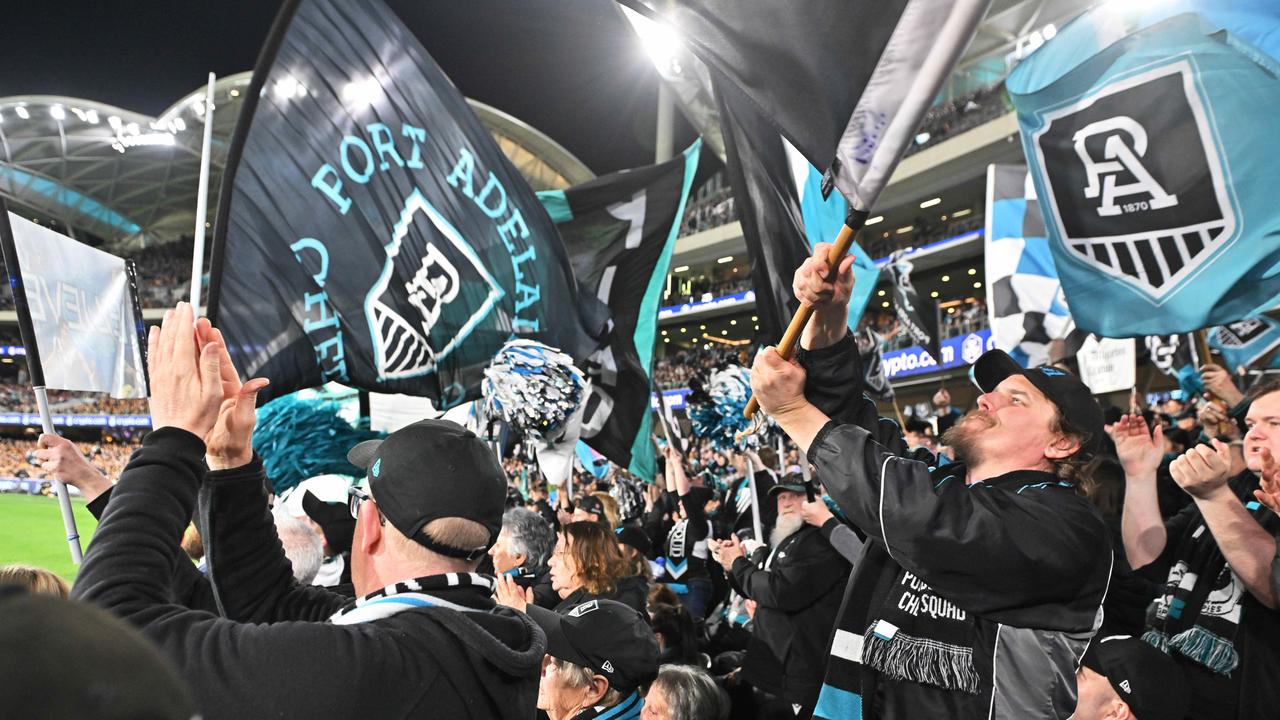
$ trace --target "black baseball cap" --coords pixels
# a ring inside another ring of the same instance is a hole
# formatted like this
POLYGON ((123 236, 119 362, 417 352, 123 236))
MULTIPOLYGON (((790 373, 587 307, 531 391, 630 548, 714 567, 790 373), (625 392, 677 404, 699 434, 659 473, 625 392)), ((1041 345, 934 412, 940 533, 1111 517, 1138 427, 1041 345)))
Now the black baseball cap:
POLYGON ((806 494, 808 489, 801 473, 788 473, 781 478, 778 483, 771 487, 767 494, 772 497, 783 491, 806 494))
POLYGON ((616 530, 618 542, 623 545, 627 545, 635 549, 643 555, 648 556, 652 551, 652 545, 650 539, 643 529, 634 525, 623 525, 616 530))
POLYGON ((1086 433, 1088 437, 1080 452, 1095 454, 1101 450, 1105 433, 1103 414, 1090 389, 1074 375, 1051 366, 1024 369, 1003 350, 989 350, 979 357, 970 370, 973 381, 982 392, 989 393, 1008 377, 1018 375, 1024 377, 1058 408, 1069 425, 1086 433))
POLYGON ((1172 658, 1143 640, 1129 636, 1112 636, 1093 643, 1083 659, 1085 666, 1106 677, 1119 697, 1129 705, 1135 717, 1141 720, 1180 720, 1186 715, 1191 698, 1183 672, 1172 658))
POLYGON ((655 636, 645 617, 635 609, 614 600, 598 599, 582 603, 561 614, 530 604, 526 612, 544 631, 547 637, 547 654, 558 659, 591 669, 595 673, 607 678, 611 687, 625 693, 649 683, 657 676, 659 664, 659 647, 655 636))
POLYGON ((492 449, 474 433, 458 424, 447 420, 422 420, 397 430, 383 440, 367 440, 349 450, 348 461, 367 472, 367 482, 378 508, 397 530, 425 547, 446 556, 470 560, 479 559, 496 540, 501 527, 506 497, 506 477, 492 449), (489 530, 489 541, 483 548, 457 548, 432 541, 419 531, 432 520, 454 517, 475 521, 489 530))
POLYGON ((604 519, 605 515, 605 510, 603 502, 598 498, 591 495, 587 495, 578 502, 577 508, 584 512, 597 515, 600 519, 604 519))

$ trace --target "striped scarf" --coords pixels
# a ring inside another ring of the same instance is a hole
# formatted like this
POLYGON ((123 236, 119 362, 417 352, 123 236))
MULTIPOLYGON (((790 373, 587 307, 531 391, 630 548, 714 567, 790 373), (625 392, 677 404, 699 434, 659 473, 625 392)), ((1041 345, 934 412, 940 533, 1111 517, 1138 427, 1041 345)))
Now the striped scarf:
POLYGON ((336 625, 348 625, 375 621, 418 607, 443 607, 463 612, 483 612, 483 610, 468 607, 442 599, 429 593, 436 591, 470 587, 483 589, 486 595, 492 595, 497 583, 492 577, 475 573, 447 573, 416 578, 400 582, 372 592, 345 606, 330 617, 329 621, 336 625))
POLYGON ((585 709, 573 716, 572 720, 636 720, 640 717, 644 702, 637 690, 633 692, 618 703, 612 706, 597 706, 585 709))

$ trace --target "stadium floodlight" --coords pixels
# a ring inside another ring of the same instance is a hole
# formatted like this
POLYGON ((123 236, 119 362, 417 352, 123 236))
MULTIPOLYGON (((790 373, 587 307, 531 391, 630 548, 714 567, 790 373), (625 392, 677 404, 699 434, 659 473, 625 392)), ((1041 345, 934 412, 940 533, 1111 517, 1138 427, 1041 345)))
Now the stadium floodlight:
POLYGON ((20 105, 15 107, 15 114, 20 118, 25 120, 30 118, 29 112, 25 106, 20 105))
POLYGON ((60 121, 66 119, 66 112, 62 105, 54 105, 50 107, 49 113, 52 118, 60 121))
POLYGON ((676 30, 667 23, 659 23, 624 6, 623 11, 639 37, 642 45, 661 75, 668 77, 681 74, 682 70, 680 63, 680 56, 682 49, 682 42, 676 30))

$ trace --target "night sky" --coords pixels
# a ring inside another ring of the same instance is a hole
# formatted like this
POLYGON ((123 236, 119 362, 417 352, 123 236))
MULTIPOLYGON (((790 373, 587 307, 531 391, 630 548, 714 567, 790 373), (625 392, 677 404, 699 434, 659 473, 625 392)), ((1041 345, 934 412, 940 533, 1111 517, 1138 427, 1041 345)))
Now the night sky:
MULTIPOLYGON (((612 0, 389 0, 390 5, 465 94, 521 118, 551 136, 599 174, 652 162, 658 76, 627 24, 615 13, 612 0)), ((209 70, 221 76, 251 69, 280 5, 279 0, 233 0, 229 2, 178 0, 138 0, 106 2, 70 1, 9 3, 0 30, 0 97, 24 94, 58 95, 90 99, 153 115, 203 84, 209 70)), ((677 124, 677 151, 696 136, 681 116, 677 124)))

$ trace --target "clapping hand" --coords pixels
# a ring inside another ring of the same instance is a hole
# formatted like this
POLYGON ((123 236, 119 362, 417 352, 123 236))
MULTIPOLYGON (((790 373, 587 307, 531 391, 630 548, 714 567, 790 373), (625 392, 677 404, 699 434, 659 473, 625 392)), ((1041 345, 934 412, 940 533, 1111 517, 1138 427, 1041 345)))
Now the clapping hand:
POLYGON ((154 428, 176 427, 203 439, 207 437, 217 422, 223 398, 221 375, 222 349, 217 343, 197 344, 191 306, 184 302, 166 312, 161 325, 151 327, 148 338, 148 363, 150 378, 152 423, 154 428))
POLYGON ((212 470, 233 468, 243 466, 252 460, 252 435, 256 420, 256 400, 258 392, 269 384, 266 378, 254 378, 242 384, 232 362, 220 331, 213 327, 207 319, 201 317, 196 324, 196 338, 201 348, 212 345, 219 356, 219 376, 222 398, 216 423, 205 439, 207 448, 206 461, 212 470))
POLYGON ((1163 428, 1157 424, 1154 433, 1149 433, 1146 421, 1139 415, 1125 415, 1112 426, 1110 434, 1116 447, 1116 452, 1126 475, 1126 479, 1153 477, 1163 458, 1163 428))
POLYGON ((1188 450, 1181 456, 1173 461, 1170 466, 1170 473, 1177 484, 1192 497, 1198 499, 1207 499, 1226 487, 1231 460, 1228 445, 1214 438, 1212 447, 1205 445, 1198 445, 1188 450))
POLYGON ((1260 452, 1262 466, 1259 472, 1260 488, 1254 491, 1255 498, 1274 512, 1280 515, 1280 464, 1267 448, 1263 448, 1260 452))

